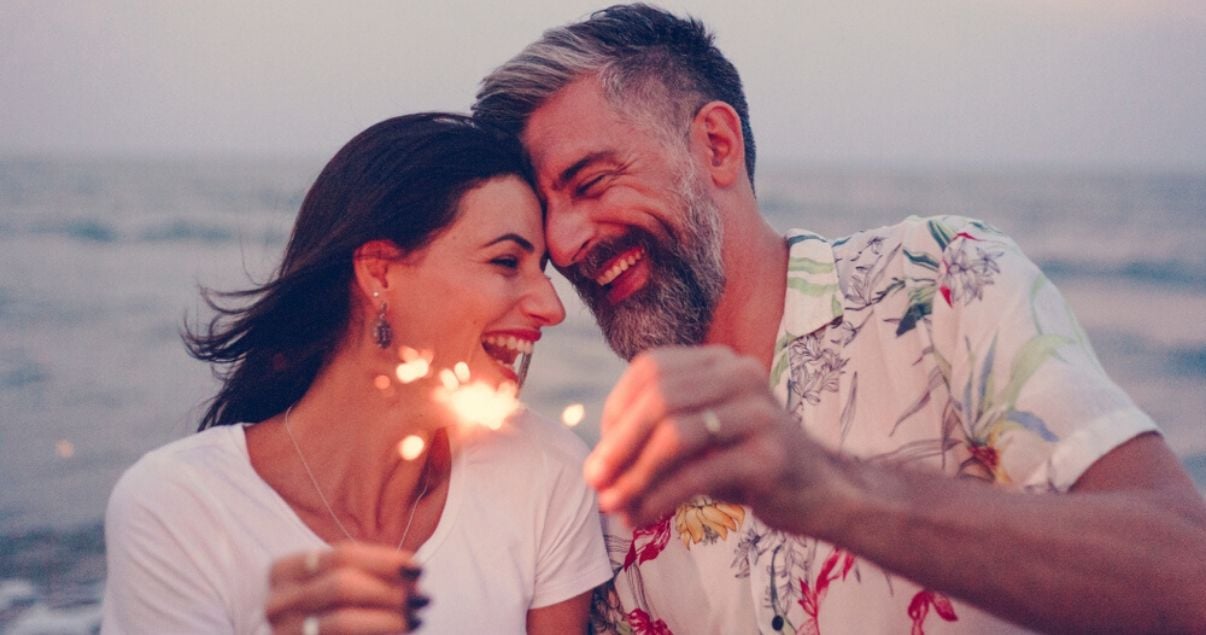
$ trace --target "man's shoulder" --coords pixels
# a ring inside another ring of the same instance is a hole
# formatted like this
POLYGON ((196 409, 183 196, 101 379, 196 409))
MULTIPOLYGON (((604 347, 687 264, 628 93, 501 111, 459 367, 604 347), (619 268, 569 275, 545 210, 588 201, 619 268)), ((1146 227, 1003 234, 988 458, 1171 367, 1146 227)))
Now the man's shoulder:
POLYGON ((888 245, 915 248, 945 250, 952 241, 967 237, 1008 239, 1003 232, 985 221, 973 217, 956 215, 943 215, 925 216, 911 215, 896 223, 858 231, 831 241, 837 259, 862 253, 866 249, 888 245))

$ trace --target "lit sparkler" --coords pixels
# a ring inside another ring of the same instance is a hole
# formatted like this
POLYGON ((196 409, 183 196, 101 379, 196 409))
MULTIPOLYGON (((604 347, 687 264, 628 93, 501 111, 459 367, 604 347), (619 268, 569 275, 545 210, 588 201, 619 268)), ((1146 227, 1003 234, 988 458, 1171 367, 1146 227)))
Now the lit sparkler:
POLYGON ((521 405, 517 397, 519 388, 513 382, 504 382, 496 388, 485 382, 460 382, 455 373, 445 370, 438 373, 442 384, 435 392, 436 399, 447 406, 456 417, 459 423, 466 426, 481 425, 493 430, 499 429, 503 424, 521 405))
MULTIPOLYGON (((522 405, 518 398, 518 385, 513 382, 503 382, 496 387, 486 382, 471 380, 470 368, 466 362, 458 362, 451 368, 434 369, 431 364, 434 357, 432 353, 403 346, 398 351, 400 362, 395 368, 395 376, 400 383, 409 384, 432 376, 435 380, 434 399, 447 407, 462 428, 481 426, 497 431, 522 405)), ((399 456, 408 461, 418 458, 426 448, 426 441, 418 435, 409 435, 398 444, 399 456)), ((374 379, 374 385, 385 392, 392 384, 392 379, 382 374, 374 379)), ((518 375, 521 379, 526 373, 530 355, 523 354, 519 360, 518 375)))

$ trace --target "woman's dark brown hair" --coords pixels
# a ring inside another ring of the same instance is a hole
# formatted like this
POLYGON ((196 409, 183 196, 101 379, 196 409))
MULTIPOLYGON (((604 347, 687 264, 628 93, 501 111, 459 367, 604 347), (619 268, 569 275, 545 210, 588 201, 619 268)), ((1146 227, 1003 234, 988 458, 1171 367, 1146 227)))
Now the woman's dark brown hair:
POLYGON ((186 325, 182 336, 192 357, 211 363, 222 384, 197 428, 261 421, 283 411, 302 396, 346 334, 351 316, 351 287, 354 251, 371 240, 388 239, 407 252, 424 247, 455 220, 459 201, 466 192, 496 176, 517 175, 530 181, 530 173, 518 141, 457 114, 423 113, 392 118, 372 126, 348 142, 325 166, 303 201, 279 269, 265 285, 226 293, 202 288, 203 299, 216 314, 206 326, 195 330, 186 325))

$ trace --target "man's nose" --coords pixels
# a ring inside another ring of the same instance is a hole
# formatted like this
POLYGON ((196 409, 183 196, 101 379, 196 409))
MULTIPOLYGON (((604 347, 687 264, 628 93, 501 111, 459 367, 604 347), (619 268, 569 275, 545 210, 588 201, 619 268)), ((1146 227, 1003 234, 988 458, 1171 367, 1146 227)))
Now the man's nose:
POLYGON ((594 227, 586 210, 581 206, 576 206, 550 198, 547 209, 545 231, 548 251, 553 264, 560 268, 568 267, 581 260, 588 248, 594 232, 594 227))

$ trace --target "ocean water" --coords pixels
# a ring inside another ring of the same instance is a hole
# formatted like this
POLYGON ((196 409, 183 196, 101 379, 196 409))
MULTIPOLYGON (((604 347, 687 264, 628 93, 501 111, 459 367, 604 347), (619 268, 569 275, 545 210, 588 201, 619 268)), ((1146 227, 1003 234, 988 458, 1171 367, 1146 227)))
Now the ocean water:
MULTIPOLYGON (((177 335, 184 320, 201 312, 197 284, 233 289, 267 277, 278 257, 305 189, 321 168, 322 160, 7 160, 0 166, 0 481, 0 633, 90 632, 97 623, 104 568, 100 523, 109 490, 121 472, 147 450, 189 433, 216 385, 205 366, 188 358, 177 335)), ((759 199, 770 222, 779 229, 802 227, 833 237, 896 221, 909 214, 963 214, 987 220, 1011 234, 1067 295, 1111 376, 1162 425, 1168 440, 1202 487, 1206 487, 1206 428, 1199 423, 1206 406, 1206 277, 1206 174, 1125 173, 1035 170, 978 171, 861 169, 767 163, 758 178, 759 199)), ((554 276, 569 315, 565 324, 548 332, 538 348, 524 397, 531 407, 554 417, 569 403, 585 403, 588 417, 579 431, 591 443, 603 397, 623 367, 603 344, 590 317, 564 282, 554 276)))

